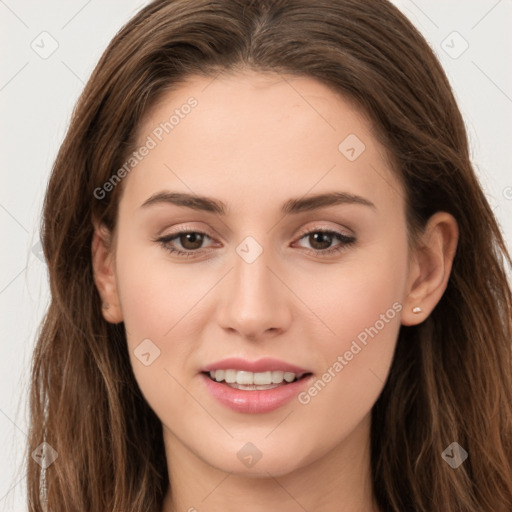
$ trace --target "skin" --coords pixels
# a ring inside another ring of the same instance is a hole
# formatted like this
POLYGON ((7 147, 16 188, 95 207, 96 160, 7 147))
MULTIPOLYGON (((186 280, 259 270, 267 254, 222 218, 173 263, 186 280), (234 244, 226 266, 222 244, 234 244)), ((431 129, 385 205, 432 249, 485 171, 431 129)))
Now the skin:
POLYGON ((375 136, 370 121, 351 103, 314 79, 246 72, 212 78, 194 77, 166 96, 147 114, 138 132, 140 143, 192 95, 199 103, 124 179, 117 227, 113 235, 97 223, 92 248, 95 281, 103 302, 109 304, 104 319, 115 324, 124 320, 133 372, 145 397, 164 425, 164 438, 172 491, 166 497, 162 512, 259 510, 343 512, 378 511, 371 488, 369 443, 371 411, 383 387, 389 371, 400 326, 421 323, 435 307, 446 287, 458 238, 456 221, 443 211, 433 215, 416 249, 408 249, 403 188, 375 136), (307 405, 295 400, 274 411, 262 414, 244 414, 227 409, 206 392, 199 371, 206 364, 232 355, 255 360, 267 355, 301 366, 321 377, 367 327, 373 326, 395 303, 400 309, 307 405), (285 216, 279 210, 288 199, 339 190, 363 197, 375 205, 342 204, 285 216), (141 209, 142 202, 163 189, 213 197, 227 203, 227 216, 164 203, 141 209), (172 255, 155 239, 186 227, 207 233, 202 245, 178 238, 168 245, 199 253, 190 258, 172 255), (320 239, 300 234, 317 229, 333 230, 357 239, 330 257, 312 254, 341 244, 336 237, 320 239), (133 350, 148 337, 161 353, 148 367, 140 363, 133 350), (264 249, 257 259, 249 265, 235 249, 249 235, 264 249), (352 162, 337 147, 351 133, 365 143, 365 150, 352 162), (236 454, 249 441, 263 454, 253 467, 245 467, 236 454), (412 312, 414 305, 423 308, 419 315, 412 312))

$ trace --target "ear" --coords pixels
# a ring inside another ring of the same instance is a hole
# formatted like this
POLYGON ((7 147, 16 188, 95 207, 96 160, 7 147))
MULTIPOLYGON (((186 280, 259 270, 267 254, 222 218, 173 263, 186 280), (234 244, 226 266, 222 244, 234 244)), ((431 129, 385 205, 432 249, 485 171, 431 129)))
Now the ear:
POLYGON ((114 249, 113 238, 107 227, 103 224, 93 221, 94 229, 93 237, 91 246, 92 256, 92 261, 94 280, 102 301, 102 314, 106 321, 116 324, 122 322, 123 318, 117 291, 115 268, 115 253, 114 249))
POLYGON ((445 212, 438 212, 430 218, 412 255, 407 282, 406 297, 402 317, 402 324, 407 326, 420 324, 428 317, 441 298, 447 286, 457 246, 459 233, 457 222, 453 216, 445 212), (413 308, 421 308, 420 312, 414 313, 413 308))

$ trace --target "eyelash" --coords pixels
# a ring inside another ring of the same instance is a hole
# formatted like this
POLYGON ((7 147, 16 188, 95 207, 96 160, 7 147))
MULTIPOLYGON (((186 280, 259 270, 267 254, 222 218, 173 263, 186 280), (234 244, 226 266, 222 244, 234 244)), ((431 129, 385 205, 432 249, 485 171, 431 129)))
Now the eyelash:
MULTIPOLYGON (((311 234, 318 233, 332 235, 341 242, 340 244, 331 248, 324 250, 308 249, 308 252, 312 253, 317 256, 323 257, 327 257, 345 250, 355 243, 356 239, 336 231, 323 229, 324 228, 313 228, 300 234, 298 240, 300 240, 311 234)), ((157 239, 153 242, 158 242, 162 247, 170 253, 182 257, 195 257, 201 250, 194 250, 184 251, 176 249, 169 245, 170 241, 179 238, 182 234, 191 233, 203 235, 211 239, 211 238, 207 233, 194 229, 188 229, 186 228, 178 232, 157 239)))

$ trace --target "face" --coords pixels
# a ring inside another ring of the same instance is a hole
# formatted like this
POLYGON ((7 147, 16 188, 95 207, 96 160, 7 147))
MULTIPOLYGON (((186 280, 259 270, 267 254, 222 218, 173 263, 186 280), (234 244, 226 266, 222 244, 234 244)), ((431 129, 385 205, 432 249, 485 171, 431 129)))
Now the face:
POLYGON ((144 396, 163 424, 167 452, 187 452, 210 466, 238 474, 281 475, 299 469, 343 448, 369 425, 371 410, 387 378, 398 334, 409 269, 406 221, 402 188, 386 160, 385 150, 376 140, 370 123, 354 105, 313 79, 249 73, 214 78, 194 77, 167 96, 146 116, 137 134, 144 156, 124 179, 115 239, 115 283, 120 319, 124 320, 133 372, 144 396), (214 383, 208 371, 237 370, 213 373, 214 377, 237 381, 214 383), (261 389, 242 389, 241 381, 261 389))

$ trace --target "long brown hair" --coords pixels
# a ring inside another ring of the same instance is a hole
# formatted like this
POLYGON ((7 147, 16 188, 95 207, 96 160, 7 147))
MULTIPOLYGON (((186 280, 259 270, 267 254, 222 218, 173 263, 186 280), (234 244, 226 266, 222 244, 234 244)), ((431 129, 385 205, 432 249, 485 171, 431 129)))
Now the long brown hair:
POLYGON ((113 232, 122 184, 99 200, 94 194, 123 164, 133 150, 142 117, 168 91, 193 74, 207 76, 247 69, 312 77, 355 102, 369 116, 405 188, 409 234, 414 238, 436 210, 450 212, 459 224, 459 243, 447 289, 429 318, 417 326, 401 327, 390 375, 372 413, 371 448, 373 487, 381 511, 493 512, 512 509, 512 297, 505 270, 511 261, 496 221, 471 165, 464 123, 446 76, 426 41, 398 9, 383 0, 155 0, 140 11, 112 40, 91 76, 79 100, 53 168, 46 195, 42 225, 42 243, 49 271, 51 302, 41 328, 33 358, 27 467, 29 511, 43 511, 42 489, 52 512, 118 511, 159 512, 169 485, 161 423, 143 398, 131 369, 123 324, 112 325, 103 319, 91 264, 92 219, 100 219, 113 232), (444 461, 441 453, 454 441, 467 450, 468 458, 456 470, 444 461), (29 455, 45 441, 59 456, 45 471, 29 455))

